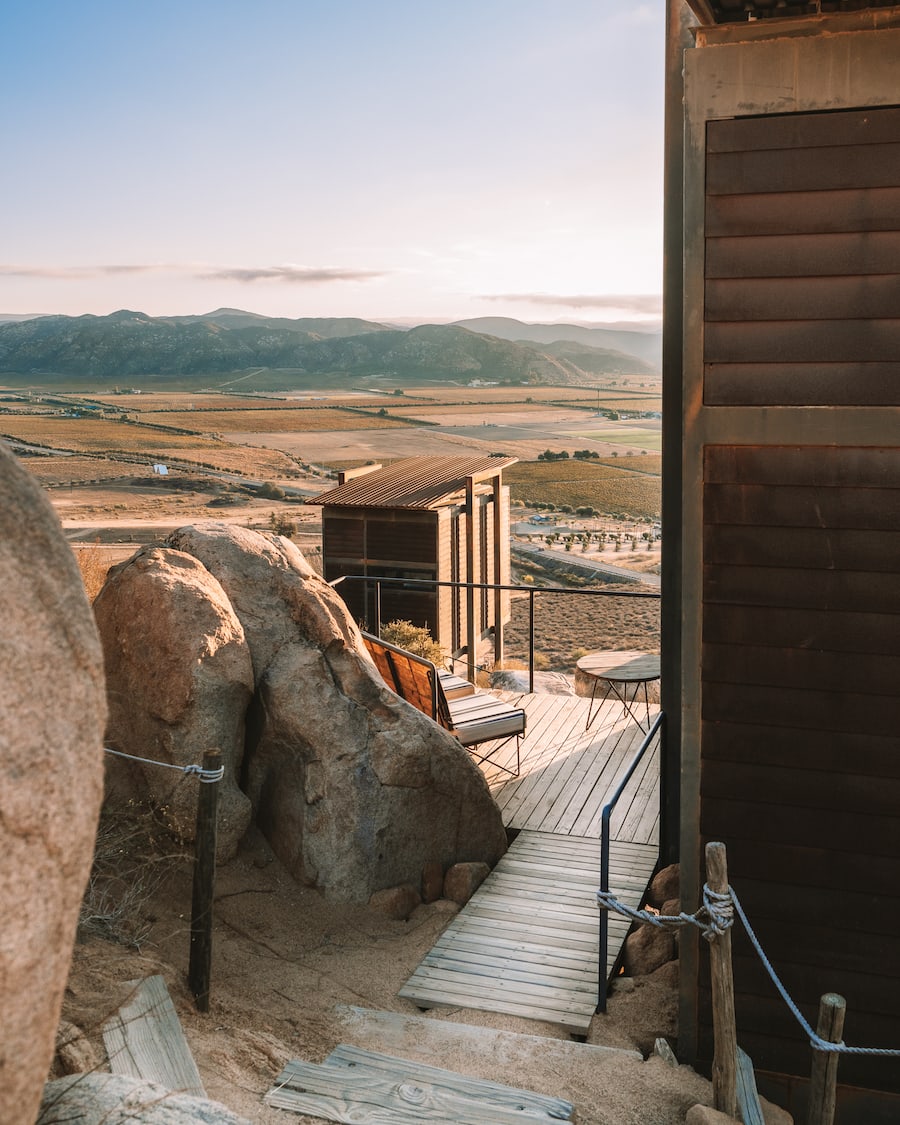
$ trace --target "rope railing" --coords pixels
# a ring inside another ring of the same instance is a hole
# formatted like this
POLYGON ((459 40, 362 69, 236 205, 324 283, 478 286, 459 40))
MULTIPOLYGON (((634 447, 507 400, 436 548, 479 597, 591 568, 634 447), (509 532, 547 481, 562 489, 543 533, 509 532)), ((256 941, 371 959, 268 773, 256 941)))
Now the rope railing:
POLYGON ((598 891, 596 896, 600 910, 611 910, 634 921, 667 929, 674 929, 689 925, 699 928, 706 940, 713 942, 733 925, 735 917, 739 918, 756 952, 780 995, 808 1038, 813 1050, 829 1053, 894 1057, 900 1057, 900 1049, 850 1046, 842 1042, 831 1042, 819 1036, 801 1012, 779 977, 762 947, 733 888, 729 885, 726 893, 720 894, 712 891, 705 883, 702 891, 703 903, 694 914, 682 912, 677 915, 661 915, 652 911, 635 909, 617 899, 608 891, 598 891))
POLYGON ((224 765, 214 769, 206 769, 202 765, 192 764, 181 766, 174 764, 132 755, 109 747, 104 747, 105 752, 120 758, 154 766, 175 770, 184 774, 197 776, 199 781, 204 784, 209 784, 221 781, 224 776, 224 765))

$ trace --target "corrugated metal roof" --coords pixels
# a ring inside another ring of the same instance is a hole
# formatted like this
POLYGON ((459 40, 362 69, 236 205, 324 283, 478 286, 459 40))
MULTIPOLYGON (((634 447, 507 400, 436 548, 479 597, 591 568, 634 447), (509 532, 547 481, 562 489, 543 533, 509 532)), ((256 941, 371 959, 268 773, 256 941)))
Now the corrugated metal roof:
POLYGON ((464 491, 467 477, 484 478, 496 475, 519 459, 514 457, 468 456, 464 457, 418 457, 405 459, 353 479, 306 502, 311 505, 429 509, 440 507, 464 491))

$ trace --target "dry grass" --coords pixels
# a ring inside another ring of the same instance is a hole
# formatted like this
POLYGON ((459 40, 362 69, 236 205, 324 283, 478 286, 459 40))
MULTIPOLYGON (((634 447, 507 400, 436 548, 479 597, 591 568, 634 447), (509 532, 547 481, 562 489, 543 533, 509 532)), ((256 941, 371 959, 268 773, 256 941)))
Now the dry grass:
MULTIPOLYGON (((660 603, 659 597, 635 597, 612 585, 605 594, 567 594, 537 593, 535 597, 535 666, 537 670, 551 670, 573 674, 577 659, 589 652, 599 650, 634 650, 659 653, 660 603)), ((528 661, 528 598, 516 596, 512 602, 512 621, 503 631, 509 660, 528 661)))
POLYGON ((147 807, 132 801, 119 808, 105 806, 101 812, 95 843, 94 860, 80 911, 78 927, 80 937, 97 936, 139 950, 152 929, 152 920, 148 915, 149 901, 171 874, 173 868, 184 861, 185 851, 160 824, 158 816, 147 807))
POLYGON ((93 603, 100 591, 106 579, 107 574, 114 561, 112 555, 101 547, 98 541, 89 545, 74 547, 75 555, 88 599, 93 603))

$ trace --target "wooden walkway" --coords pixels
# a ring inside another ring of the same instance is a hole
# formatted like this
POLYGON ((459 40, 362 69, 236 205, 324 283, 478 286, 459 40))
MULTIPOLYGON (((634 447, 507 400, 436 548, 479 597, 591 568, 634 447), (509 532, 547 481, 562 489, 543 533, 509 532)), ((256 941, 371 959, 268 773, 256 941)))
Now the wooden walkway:
MULTIPOLYGON (((484 769, 508 828, 517 832, 507 853, 427 955, 400 993, 421 1007, 467 1007, 553 1022, 575 1034, 586 1034, 597 1003, 599 966, 598 910, 595 897, 600 881, 600 814, 645 736, 617 704, 608 704, 589 732, 584 730, 589 700, 576 697, 503 693, 504 698, 528 710, 528 733, 522 747, 522 776, 512 779, 485 763, 484 769)), ((611 887, 622 900, 639 907, 658 855, 658 810, 659 745, 651 748, 623 793, 612 820, 611 887)), ((629 927, 627 920, 611 913, 606 978, 613 972, 629 927)))

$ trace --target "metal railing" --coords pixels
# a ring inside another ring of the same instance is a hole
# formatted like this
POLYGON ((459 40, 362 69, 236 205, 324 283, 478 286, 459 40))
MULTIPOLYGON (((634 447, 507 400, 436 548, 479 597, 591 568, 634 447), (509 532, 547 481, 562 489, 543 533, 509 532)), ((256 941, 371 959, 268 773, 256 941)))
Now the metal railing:
MULTIPOLYGON (((381 597, 382 586, 386 584, 410 590, 431 590, 440 587, 469 590, 514 592, 519 595, 527 594, 529 599, 528 618, 528 656, 529 692, 534 693, 535 617, 535 598, 539 595, 558 595, 591 597, 660 599, 660 593, 652 590, 628 591, 545 586, 537 587, 521 585, 428 579, 394 578, 355 574, 339 576, 328 583, 334 588, 347 581, 361 581, 375 586, 375 622, 369 630, 380 637, 382 624, 381 597)), ((468 676, 473 682, 476 669, 474 655, 467 652, 468 676)), ((495 629, 500 632, 500 638, 495 638, 495 651, 503 651, 502 638, 502 622, 497 622, 495 629)))
MULTIPOLYGON (((611 833, 611 818, 616 805, 644 756, 659 733, 661 755, 665 747, 665 713, 660 710, 615 791, 601 812, 601 855, 600 890, 607 893, 610 889, 609 880, 611 833)), ((609 911, 600 908, 599 915, 598 993, 596 1013, 606 1012, 607 994, 607 968, 609 911)))

